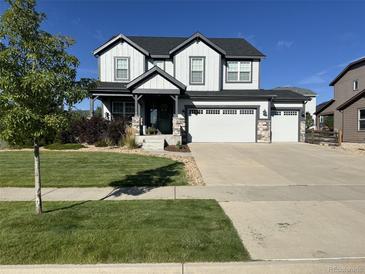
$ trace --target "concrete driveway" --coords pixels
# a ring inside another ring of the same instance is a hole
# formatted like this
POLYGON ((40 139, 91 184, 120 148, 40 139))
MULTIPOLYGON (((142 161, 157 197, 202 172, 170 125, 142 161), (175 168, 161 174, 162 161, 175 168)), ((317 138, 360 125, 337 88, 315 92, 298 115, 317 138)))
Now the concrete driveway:
POLYGON ((191 148, 199 168, 207 185, 207 193, 212 189, 221 189, 220 193, 225 194, 226 200, 220 200, 220 204, 232 221, 253 259, 301 259, 365 257, 365 173, 365 156, 352 154, 318 146, 303 144, 192 144, 191 148))
POLYGON ((365 163, 365 157, 361 155, 357 155, 336 151, 328 148, 306 144, 292 144, 288 143, 274 144, 216 144, 199 143, 189 145, 207 186, 228 185, 272 186, 281 185, 352 185, 365 184, 365 175, 364 171, 365 163))

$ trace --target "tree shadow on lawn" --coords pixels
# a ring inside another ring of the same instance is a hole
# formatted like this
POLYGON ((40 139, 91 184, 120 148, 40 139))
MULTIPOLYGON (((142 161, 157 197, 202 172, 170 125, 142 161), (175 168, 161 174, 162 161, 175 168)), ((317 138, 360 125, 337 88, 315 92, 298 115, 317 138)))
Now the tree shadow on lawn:
POLYGON ((163 186, 167 186, 174 182, 174 176, 178 176, 182 169, 184 164, 177 162, 172 164, 158 168, 138 172, 137 174, 132 175, 128 175, 121 180, 113 181, 108 185, 115 187, 107 196, 101 199, 102 200, 106 199, 113 196, 116 197, 122 196, 124 194, 128 195, 137 196, 145 193, 150 191, 155 188, 163 186))

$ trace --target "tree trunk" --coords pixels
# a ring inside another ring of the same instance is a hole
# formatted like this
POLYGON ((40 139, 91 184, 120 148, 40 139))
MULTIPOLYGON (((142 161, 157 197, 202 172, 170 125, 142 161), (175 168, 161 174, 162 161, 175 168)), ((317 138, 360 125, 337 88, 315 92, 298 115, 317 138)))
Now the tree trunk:
POLYGON ((40 161, 39 146, 36 142, 34 145, 34 163, 35 171, 34 169, 35 181, 35 200, 36 212, 37 214, 41 214, 42 212, 42 206, 41 187, 41 182, 40 165, 40 161))

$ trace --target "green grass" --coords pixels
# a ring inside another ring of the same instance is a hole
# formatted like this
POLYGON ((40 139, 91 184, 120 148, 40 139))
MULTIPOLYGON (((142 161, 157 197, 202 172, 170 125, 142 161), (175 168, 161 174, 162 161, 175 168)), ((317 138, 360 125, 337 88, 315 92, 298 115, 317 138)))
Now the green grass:
MULTIPOLYGON (((44 187, 90 187, 94 186, 98 187, 113 186, 157 186, 180 185, 188 184, 183 164, 166 158, 149 156, 117 153, 95 152, 81 152, 43 151, 41 154, 41 161, 42 183, 44 187)), ((34 166, 33 155, 31 151, 13 151, 11 152, 0 152, 0 187, 34 187, 34 182, 33 172, 34 166)))
POLYGON ((55 144, 50 144, 43 147, 50 150, 77 150, 83 148, 85 148, 85 146, 81 144, 77 144, 71 143, 65 144, 53 143, 55 144))
POLYGON ((47 212, 39 216, 34 214, 34 202, 0 202, 0 264, 70 264, 103 263, 138 263, 218 261, 239 261, 248 260, 249 256, 230 221, 216 201, 210 200, 151 200, 147 201, 92 201, 80 203, 70 202, 44 202, 44 207, 47 212))

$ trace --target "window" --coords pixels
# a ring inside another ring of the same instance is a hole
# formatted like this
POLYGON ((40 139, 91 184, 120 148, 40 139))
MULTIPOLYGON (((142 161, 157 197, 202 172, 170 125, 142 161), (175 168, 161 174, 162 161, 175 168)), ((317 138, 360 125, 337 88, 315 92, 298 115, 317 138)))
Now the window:
POLYGON ((358 118, 358 130, 362 130, 361 131, 365 130, 365 109, 359 109, 358 118))
POLYGON ((204 77, 205 69, 205 59, 202 57, 191 57, 190 60, 190 84, 200 84, 204 85, 204 81, 205 75, 204 77))
POLYGON ((154 60, 153 62, 154 66, 156 66, 163 70, 165 70, 165 64, 164 60, 154 60))
POLYGON ((237 110, 235 109, 224 109, 223 112, 223 114, 229 114, 233 115, 237 114, 237 110))
POLYGON ((124 101, 126 102, 118 101, 113 101, 112 104, 112 114, 119 115, 117 116, 122 116, 125 118, 129 118, 133 116, 134 114, 135 109, 134 106, 134 102, 130 101, 124 101))
POLYGON ((359 81, 358 80, 354 80, 353 83, 353 91, 355 91, 359 89, 359 81))
POLYGON ((252 109, 241 109, 240 112, 241 115, 250 115, 254 114, 254 110, 252 109))
POLYGON ((296 111, 284 111, 284 116, 297 116, 298 112, 296 111))
POLYGON ((115 60, 115 80, 128 81, 129 81, 129 58, 127 57, 116 57, 115 60))
POLYGON ((207 109, 206 112, 206 114, 220 114, 220 110, 218 109, 207 109))
POLYGON ((252 63, 251 61, 228 61, 227 64, 227 69, 226 82, 249 82, 251 81, 252 63))

